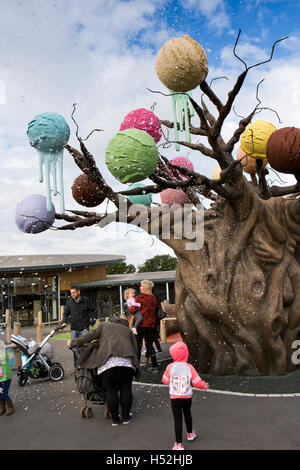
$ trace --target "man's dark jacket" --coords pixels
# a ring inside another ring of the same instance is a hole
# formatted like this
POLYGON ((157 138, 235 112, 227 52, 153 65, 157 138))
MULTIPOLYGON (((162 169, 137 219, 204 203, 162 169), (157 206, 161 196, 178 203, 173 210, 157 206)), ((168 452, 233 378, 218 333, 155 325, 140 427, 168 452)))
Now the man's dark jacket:
POLYGON ((96 314, 95 310, 92 305, 89 298, 82 296, 79 302, 74 301, 72 298, 68 300, 64 309, 63 323, 70 323, 71 327, 71 330, 81 331, 88 328, 91 323, 92 325, 95 321, 96 314))

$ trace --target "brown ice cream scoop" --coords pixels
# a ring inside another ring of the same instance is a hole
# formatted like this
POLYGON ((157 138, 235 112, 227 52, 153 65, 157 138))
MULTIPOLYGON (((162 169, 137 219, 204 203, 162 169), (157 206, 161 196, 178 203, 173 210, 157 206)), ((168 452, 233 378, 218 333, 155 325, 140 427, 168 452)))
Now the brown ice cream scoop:
POLYGON ((91 181, 86 174, 83 173, 76 178, 72 186, 72 193, 73 197, 77 203, 83 206, 88 207, 94 207, 100 205, 106 198, 102 191, 100 187, 91 181))
POLYGON ((277 130, 271 135, 267 143, 266 150, 267 159, 272 168, 275 170, 283 173, 296 174, 300 174, 300 129, 293 127, 286 127, 277 130))

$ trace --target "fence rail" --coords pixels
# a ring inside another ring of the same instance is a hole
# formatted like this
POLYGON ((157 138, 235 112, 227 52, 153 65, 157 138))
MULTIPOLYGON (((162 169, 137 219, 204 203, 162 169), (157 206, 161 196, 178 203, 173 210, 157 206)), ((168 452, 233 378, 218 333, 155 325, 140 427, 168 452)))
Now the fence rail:
MULTIPOLYGON (((50 322, 42 322, 42 314, 41 310, 38 314, 38 319, 36 327, 37 331, 37 340, 40 344, 43 340, 43 327, 58 324, 62 321, 58 320, 50 322)), ((166 317, 160 321, 160 331, 161 343, 167 343, 166 324, 167 321, 175 321, 178 319, 175 317, 166 317)), ((7 321, 4 323, 0 323, 0 326, 4 326, 6 329, 6 340, 7 344, 11 344, 11 321, 10 310, 6 310, 5 316, 7 321)), ((14 322, 14 335, 21 335, 21 324, 17 322, 14 322)), ((96 326, 98 326, 101 322, 101 320, 106 322, 112 317, 105 317, 105 319, 102 317, 101 319, 97 319, 96 326)), ((131 323, 135 320, 133 316, 128 320, 133 320, 129 324, 130 328, 132 327, 131 323)), ((62 317, 63 311, 61 311, 61 319, 62 317)))

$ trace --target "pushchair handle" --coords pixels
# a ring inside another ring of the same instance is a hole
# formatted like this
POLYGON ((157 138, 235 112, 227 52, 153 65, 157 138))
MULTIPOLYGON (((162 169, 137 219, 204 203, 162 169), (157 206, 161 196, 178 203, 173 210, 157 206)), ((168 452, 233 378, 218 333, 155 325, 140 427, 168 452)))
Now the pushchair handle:
POLYGON ((55 332, 59 332, 58 331, 65 328, 65 326, 63 325, 59 325, 55 327, 54 330, 55 332))

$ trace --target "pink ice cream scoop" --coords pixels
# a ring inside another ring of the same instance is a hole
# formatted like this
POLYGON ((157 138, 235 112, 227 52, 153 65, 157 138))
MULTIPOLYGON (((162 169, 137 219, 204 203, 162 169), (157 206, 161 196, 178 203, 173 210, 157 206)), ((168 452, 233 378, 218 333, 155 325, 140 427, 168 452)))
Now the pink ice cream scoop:
MULTIPOLYGON (((183 167, 192 171, 194 171, 194 167, 192 163, 188 158, 184 157, 177 157, 171 160, 170 159, 170 163, 175 166, 183 167)), ((174 176, 173 172, 171 170, 167 169, 169 173, 170 173, 172 177, 174 176)), ((186 176, 179 173, 179 174, 182 178, 186 178, 186 176)))
POLYGON ((157 144, 159 142, 162 136, 162 132, 161 125, 159 118, 151 111, 143 108, 139 108, 128 113, 125 117, 121 125, 120 130, 121 131, 134 128, 147 132, 154 140, 157 144))

